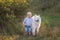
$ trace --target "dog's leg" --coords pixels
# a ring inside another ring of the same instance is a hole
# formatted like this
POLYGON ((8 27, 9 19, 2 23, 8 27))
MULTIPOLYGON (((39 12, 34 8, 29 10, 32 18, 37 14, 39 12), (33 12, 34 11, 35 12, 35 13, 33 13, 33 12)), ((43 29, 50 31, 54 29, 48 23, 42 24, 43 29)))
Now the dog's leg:
POLYGON ((40 23, 39 26, 37 28, 37 34, 38 34, 40 26, 40 23))
POLYGON ((35 27, 33 30, 32 28, 32 33, 34 37, 35 35, 35 27))

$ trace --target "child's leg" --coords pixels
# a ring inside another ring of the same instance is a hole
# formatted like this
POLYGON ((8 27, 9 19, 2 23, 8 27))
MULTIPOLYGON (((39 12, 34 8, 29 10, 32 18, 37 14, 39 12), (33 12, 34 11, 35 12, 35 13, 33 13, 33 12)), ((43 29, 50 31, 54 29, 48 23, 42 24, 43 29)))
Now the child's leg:
POLYGON ((32 35, 32 30, 30 26, 29 29, 29 35, 32 35))
POLYGON ((32 30, 30 26, 25 26, 25 30, 26 34, 25 32, 26 35, 31 35, 31 30, 32 30))
POLYGON ((25 35, 28 35, 28 29, 26 25, 25 28, 25 35))

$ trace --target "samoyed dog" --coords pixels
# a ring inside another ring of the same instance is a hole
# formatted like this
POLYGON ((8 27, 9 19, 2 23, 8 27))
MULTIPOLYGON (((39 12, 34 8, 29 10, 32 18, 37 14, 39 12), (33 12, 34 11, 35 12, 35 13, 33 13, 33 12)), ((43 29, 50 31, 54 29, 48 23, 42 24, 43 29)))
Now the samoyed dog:
POLYGON ((34 37, 37 33, 38 34, 40 26, 41 26, 41 19, 40 15, 36 15, 32 16, 32 21, 33 19, 32 24, 32 28, 31 26, 32 30, 32 34, 34 37))

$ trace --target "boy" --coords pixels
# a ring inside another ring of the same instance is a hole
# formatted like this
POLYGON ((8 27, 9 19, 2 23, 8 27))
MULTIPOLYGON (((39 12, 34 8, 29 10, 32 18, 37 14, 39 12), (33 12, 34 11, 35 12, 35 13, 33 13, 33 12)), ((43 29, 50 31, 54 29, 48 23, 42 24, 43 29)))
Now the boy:
POLYGON ((31 28, 32 24, 32 20, 31 16, 32 18, 32 13, 31 12, 27 12, 27 16, 24 20, 23 23, 25 30, 25 31, 27 35, 31 35, 31 28))

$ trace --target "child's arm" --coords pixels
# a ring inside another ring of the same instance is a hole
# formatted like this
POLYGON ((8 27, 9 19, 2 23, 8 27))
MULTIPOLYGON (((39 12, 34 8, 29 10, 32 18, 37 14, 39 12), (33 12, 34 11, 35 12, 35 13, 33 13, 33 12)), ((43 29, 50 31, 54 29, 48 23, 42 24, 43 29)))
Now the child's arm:
POLYGON ((26 17, 23 21, 23 28, 24 26, 26 21, 26 17))

